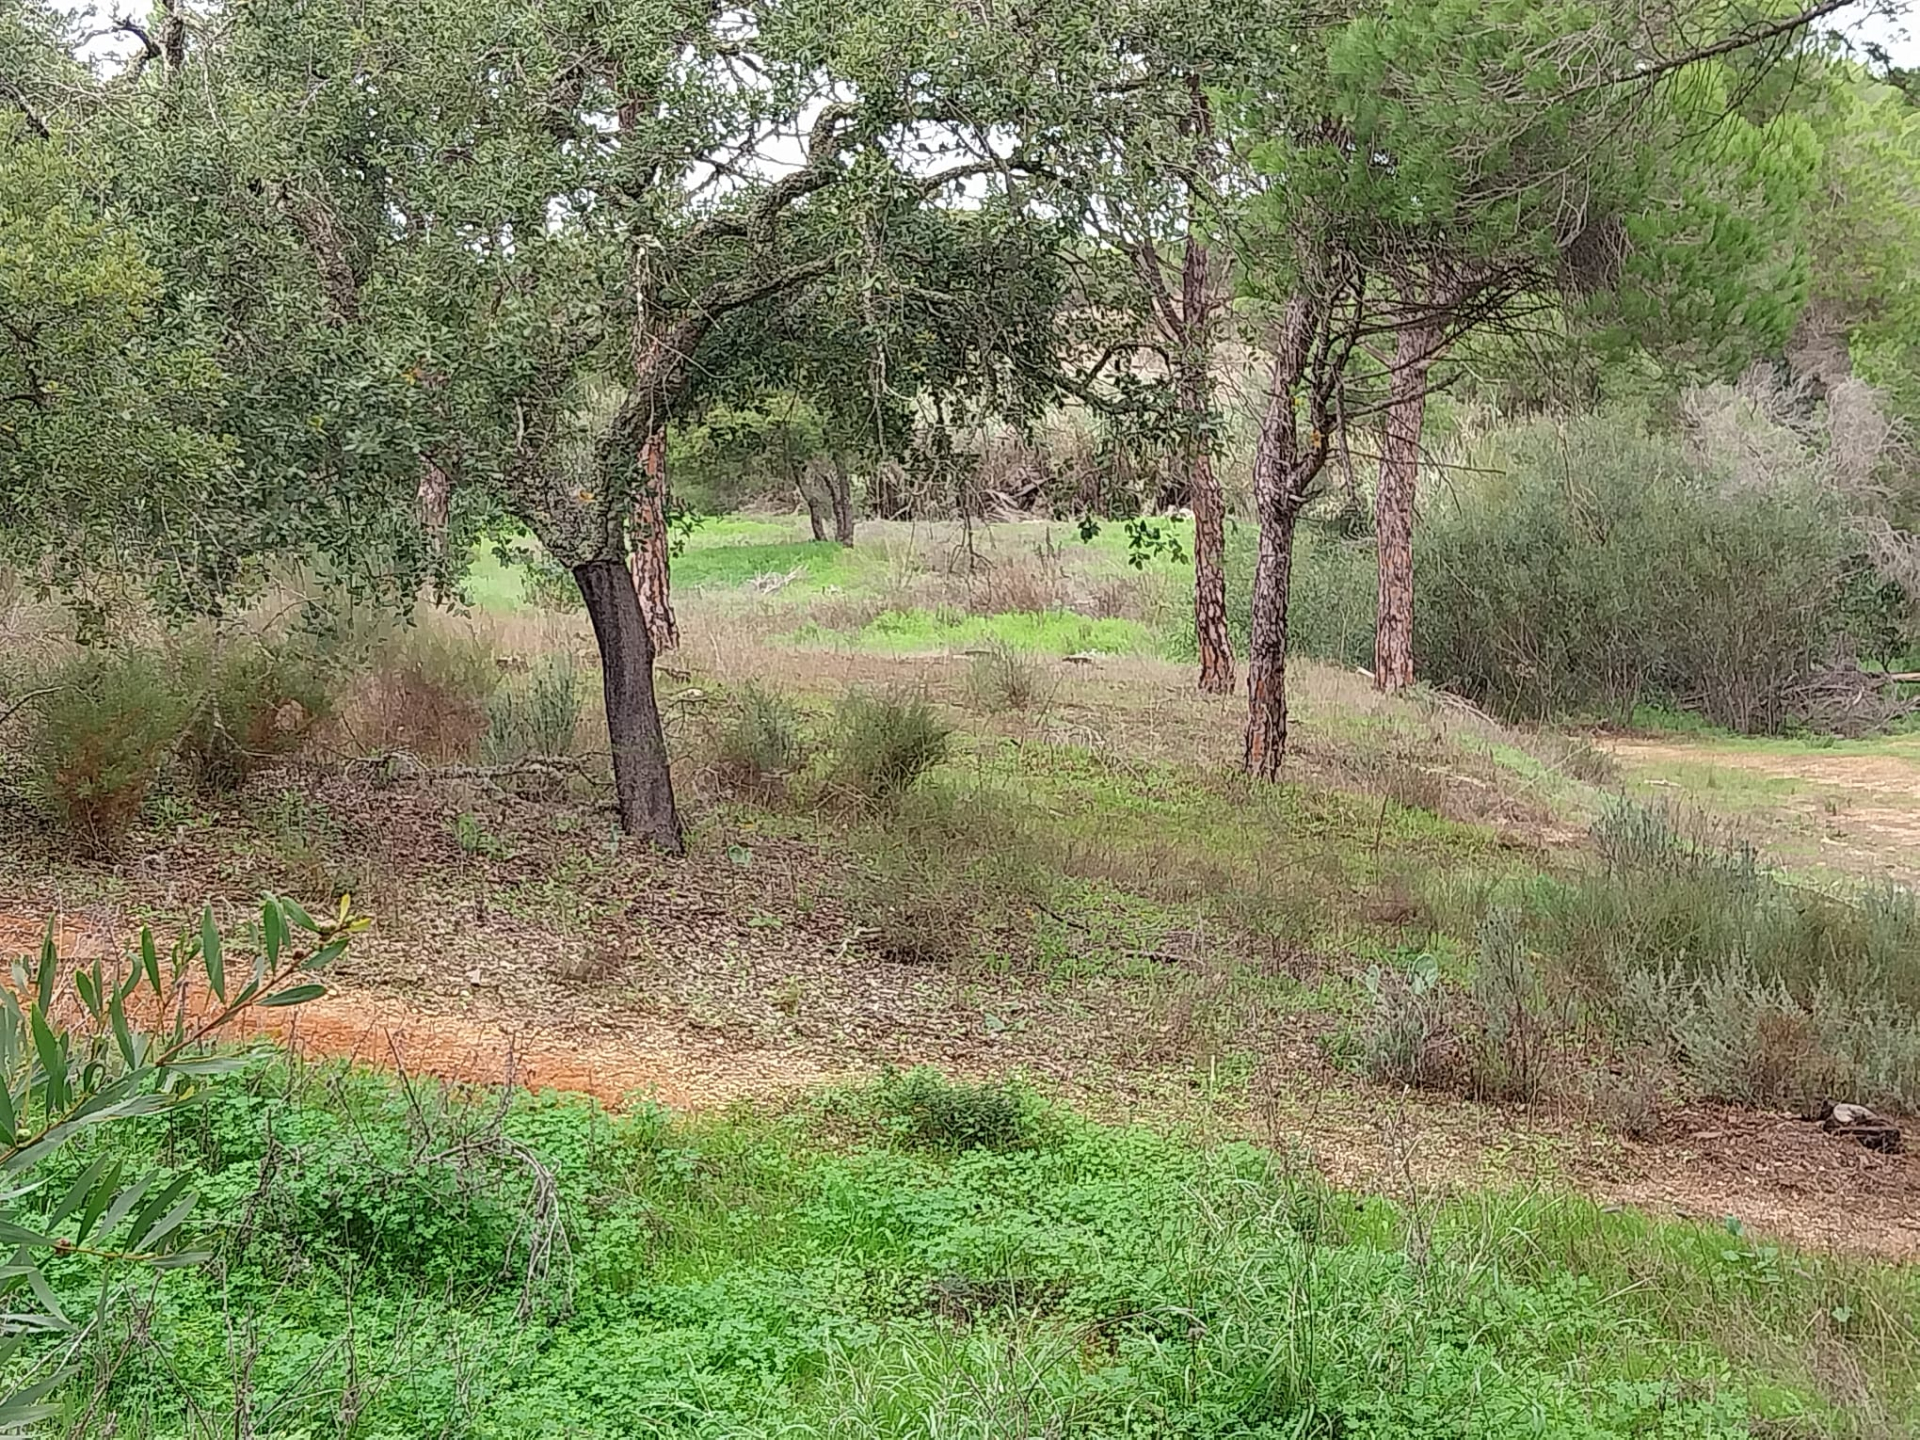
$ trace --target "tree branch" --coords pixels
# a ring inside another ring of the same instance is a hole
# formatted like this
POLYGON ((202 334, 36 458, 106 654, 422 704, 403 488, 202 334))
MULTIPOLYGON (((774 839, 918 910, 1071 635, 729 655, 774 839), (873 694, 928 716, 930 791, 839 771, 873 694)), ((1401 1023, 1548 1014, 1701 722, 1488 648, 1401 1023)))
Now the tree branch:
POLYGON ((1576 86, 1563 93, 1566 98, 1609 86, 1645 83, 1693 64, 1738 51, 1801 30, 1859 0, 1823 0, 1823 2, 1797 14, 1762 26, 1749 28, 1714 43, 1669 59, 1646 65, 1630 73, 1600 77, 1576 86))
POLYGON ((0 78, 0 95, 11 102, 22 115, 29 129, 41 140, 51 140, 51 135, 47 126, 34 111, 22 92, 10 82, 0 78))

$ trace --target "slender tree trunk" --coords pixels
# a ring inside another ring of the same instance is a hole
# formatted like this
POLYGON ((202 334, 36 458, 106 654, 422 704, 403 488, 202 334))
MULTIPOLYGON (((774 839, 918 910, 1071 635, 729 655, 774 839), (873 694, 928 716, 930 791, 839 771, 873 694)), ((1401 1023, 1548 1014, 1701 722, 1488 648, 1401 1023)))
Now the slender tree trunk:
POLYGON ((830 521, 837 535, 839 516, 835 488, 834 466, 826 458, 816 455, 805 462, 800 473, 799 486, 808 511, 814 541, 827 541, 830 521))
POLYGON ((642 451, 643 484, 634 506, 631 545, 631 584, 637 595, 652 647, 655 654, 677 648, 679 641, 670 588, 670 544, 665 513, 667 479, 665 466, 666 434, 661 429, 650 436, 642 451))
POLYGON ((636 592, 626 569, 615 559, 598 559, 573 568, 593 626, 603 669, 603 690, 621 827, 626 834, 641 837, 670 854, 681 854, 684 848, 673 792, 665 741, 654 688, 653 667, 654 651, 636 592))
POLYGON ((1415 324, 1399 331, 1389 388, 1376 503, 1375 526, 1378 551, 1378 580, 1374 684, 1380 690, 1396 693, 1412 685, 1414 678, 1413 643, 1414 576, 1412 547, 1417 483, 1428 376, 1438 350, 1438 336, 1431 325, 1415 324))
POLYGON ((1234 661, 1227 621, 1224 564, 1224 498, 1212 464, 1210 428, 1211 348, 1208 287, 1209 255, 1205 242, 1189 235, 1183 264, 1180 309, 1181 336, 1178 395, 1186 439, 1186 488, 1194 516, 1195 624, 1200 667, 1198 688, 1207 694, 1229 694, 1234 687, 1234 661))
POLYGON ((840 545, 851 547, 854 543, 854 517, 851 487, 851 476, 847 467, 836 457, 827 475, 830 503, 834 521, 835 538, 840 545))
POLYGON ((1328 445, 1325 381, 1308 394, 1305 420, 1311 427, 1306 445, 1302 446, 1299 385, 1308 372, 1315 329, 1326 325, 1326 313, 1304 289, 1288 298, 1275 342, 1273 368, 1254 458, 1253 491, 1260 527, 1258 558, 1254 580, 1247 683, 1249 707, 1244 739, 1243 768, 1250 777, 1275 780, 1285 757, 1287 741, 1286 673, 1291 566, 1297 520, 1310 495, 1310 487, 1324 463, 1328 445))
MULTIPOLYGON (((1161 310, 1168 318, 1176 361, 1176 393, 1184 439, 1182 487, 1194 515, 1195 629, 1200 669, 1197 686, 1203 693, 1231 694, 1234 684, 1234 660, 1227 620, 1224 566, 1224 498, 1212 461, 1212 371, 1214 300, 1211 288, 1211 252, 1200 230, 1204 188, 1190 183, 1187 199, 1187 227, 1178 298, 1164 297, 1161 310)), ((1188 79, 1189 111, 1182 128, 1194 145, 1194 162, 1201 172, 1210 174, 1213 122, 1206 93, 1197 74, 1188 79)))
POLYGON ((1286 668, 1288 653, 1288 616, 1291 564, 1297 515, 1287 508, 1279 514, 1262 520, 1254 589, 1247 680, 1249 703, 1243 762, 1246 773, 1264 780, 1276 780, 1287 746, 1286 668))
POLYGON ((821 507, 811 488, 804 484, 799 487, 808 512, 812 538, 816 542, 821 542, 827 539, 826 527, 821 507))

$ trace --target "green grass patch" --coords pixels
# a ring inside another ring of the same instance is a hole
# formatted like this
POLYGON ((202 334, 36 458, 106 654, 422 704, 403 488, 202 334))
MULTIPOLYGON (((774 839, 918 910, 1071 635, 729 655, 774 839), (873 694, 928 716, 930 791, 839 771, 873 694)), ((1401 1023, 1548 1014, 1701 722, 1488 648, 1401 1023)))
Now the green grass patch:
POLYGON ((802 539, 808 534, 805 518, 798 515, 776 516, 749 514, 721 514, 702 517, 687 543, 687 551, 743 544, 779 544, 802 539))
POLYGON ((122 1310, 86 1342, 62 1420, 155 1436, 205 1433, 196 1416, 252 1415, 257 1435, 524 1436, 1163 1437, 1167 1440, 1276 1440, 1280 1437, 1724 1436, 1845 1433, 1849 1421, 1822 1370, 1852 1376, 1855 1404, 1913 1417, 1913 1274, 1778 1250, 1726 1229, 1662 1225, 1574 1200, 1485 1194, 1419 1210, 1334 1192, 1248 1144, 1204 1145, 1075 1119, 1016 1085, 956 1085, 922 1073, 818 1097, 789 1110, 678 1120, 650 1106, 610 1117, 579 1101, 520 1098, 502 1115, 494 1100, 275 1062, 216 1088, 199 1114, 130 1125, 126 1145, 198 1186, 212 1264, 168 1275, 134 1343, 122 1310))
POLYGON ((769 541, 744 538, 727 540, 706 536, 704 526, 672 562, 673 584, 680 590, 737 589, 764 577, 782 577, 783 583, 768 597, 774 600, 814 596, 830 585, 849 590, 872 586, 884 572, 872 557, 830 541, 769 541))
MULTIPOLYGON (((475 547, 467 570, 461 581, 460 588, 468 604, 478 610, 499 614, 521 613, 533 607, 525 592, 525 571, 521 566, 503 561, 495 541, 485 541, 475 547)), ((529 535, 508 543, 510 552, 532 553, 535 543, 529 535)))
POLYGON ((857 630, 843 632, 811 622, 788 635, 789 640, 802 644, 832 641, 881 652, 950 651, 1000 644, 1016 651, 1060 655, 1088 652, 1123 655, 1159 653, 1158 638, 1148 626, 1133 620, 1089 617, 1066 611, 1024 612, 980 616, 953 609, 916 609, 888 610, 857 630))

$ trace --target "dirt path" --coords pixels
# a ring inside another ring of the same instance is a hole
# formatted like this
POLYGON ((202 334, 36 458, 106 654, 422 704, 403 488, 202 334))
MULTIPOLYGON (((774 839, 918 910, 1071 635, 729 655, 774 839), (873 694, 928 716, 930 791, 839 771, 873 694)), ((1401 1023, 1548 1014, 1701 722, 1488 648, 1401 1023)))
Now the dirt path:
MULTIPOLYGON (((341 1059, 414 1076, 489 1086, 507 1083, 588 1095, 613 1108, 648 1100, 686 1110, 766 1097, 831 1082, 840 1075, 802 1057, 741 1048, 716 1035, 703 1041, 680 1026, 641 1012, 602 1018, 598 1025, 582 1025, 573 1017, 533 1013, 481 996, 430 1006, 410 1002, 387 990, 334 983, 326 996, 295 1008, 248 1011, 238 1019, 230 1036, 267 1036, 308 1059, 341 1059)), ((65 915, 55 927, 56 948, 67 961, 112 960, 128 951, 92 921, 65 915)), ((45 934, 45 923, 0 910, 0 958, 36 952, 45 934)))
POLYGON ((1662 764, 1719 767, 1740 770, 1776 778, 1858 790, 1872 795, 1920 802, 1920 758, 1890 753, 1822 752, 1783 752, 1726 748, 1707 743, 1692 744, 1649 740, 1614 740, 1607 747, 1618 757, 1640 767, 1662 764))
MULTIPOLYGON (((512 1002, 479 991, 421 1002, 386 985, 347 981, 322 999, 289 1011, 254 1012, 249 1033, 268 1035, 308 1059, 347 1059, 415 1077, 491 1086, 505 1083, 583 1093, 615 1108, 649 1100, 689 1111, 764 1100, 874 1073, 880 1060, 932 1063, 958 1074, 1036 1073, 1095 1114, 1213 1128, 1238 1126, 1305 1160, 1338 1186, 1410 1198, 1466 1187, 1565 1189, 1709 1224, 1737 1216, 1746 1228, 1814 1248, 1900 1260, 1920 1258, 1920 1156, 1885 1156, 1840 1142, 1793 1118, 1709 1107, 1676 1115, 1661 1141, 1637 1144, 1614 1140, 1579 1116, 1490 1106, 1374 1087, 1327 1063, 1310 1018, 1302 1016, 1279 1037, 1238 1119, 1182 1076, 1127 1073, 1009 1044, 1002 1053, 968 1041, 954 1025, 921 1029, 905 1050, 883 1054, 870 1040, 839 1064, 793 1038, 768 1044, 703 1027, 682 1009, 626 1006, 586 1012, 512 1002)), ((58 928, 64 954, 75 960, 120 953, 99 923, 69 916, 58 928)), ((0 955, 36 947, 44 925, 16 911, 0 913, 0 955)))
POLYGON ((1723 816, 1788 865, 1808 864, 1858 876, 1920 884, 1920 754, 1752 750, 1712 742, 1615 740, 1606 747, 1642 785, 1723 816), (1767 782, 1785 782, 1765 790, 1767 782))

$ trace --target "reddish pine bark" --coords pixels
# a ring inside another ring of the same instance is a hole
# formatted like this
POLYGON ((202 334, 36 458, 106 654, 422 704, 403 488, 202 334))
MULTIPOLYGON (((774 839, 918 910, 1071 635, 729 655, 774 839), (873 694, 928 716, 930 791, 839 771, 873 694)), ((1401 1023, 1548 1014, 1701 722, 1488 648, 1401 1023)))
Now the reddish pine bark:
POLYGON ((1211 341, 1208 290, 1210 258, 1205 242, 1190 235, 1185 247, 1179 313, 1180 335, 1178 400, 1187 431, 1187 491, 1194 517, 1195 625, 1200 667, 1198 689, 1211 694, 1230 694, 1234 685, 1234 660, 1227 622, 1224 564, 1224 498, 1212 464, 1210 426, 1211 341))
POLYGON ((1326 302, 1301 291, 1288 300, 1275 343, 1271 377, 1254 458, 1253 492, 1260 528, 1247 667, 1248 715, 1244 737, 1243 768, 1251 778, 1276 780, 1285 757, 1288 738, 1286 679, 1291 563, 1297 522, 1327 457, 1331 419, 1328 408, 1332 384, 1345 355, 1328 360, 1331 318, 1326 302))
POLYGON ((633 510, 630 562, 632 581, 654 655, 676 648, 679 642, 670 589, 670 548, 665 512, 667 481, 665 470, 666 432, 656 430, 642 449, 643 482, 633 510))
POLYGON ((1288 653, 1287 625, 1292 552, 1297 515, 1290 507, 1283 507, 1262 523, 1254 591, 1248 661, 1249 711, 1244 740, 1243 768, 1248 775, 1267 780, 1277 779, 1287 746, 1286 668, 1288 653))

